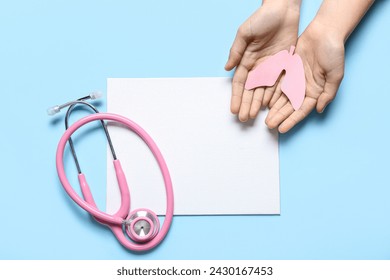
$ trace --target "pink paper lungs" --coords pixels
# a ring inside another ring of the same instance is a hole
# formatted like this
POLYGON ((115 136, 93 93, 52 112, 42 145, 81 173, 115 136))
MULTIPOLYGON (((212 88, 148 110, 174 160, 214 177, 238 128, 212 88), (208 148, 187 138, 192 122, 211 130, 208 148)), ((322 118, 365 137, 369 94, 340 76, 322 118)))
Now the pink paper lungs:
POLYGON ((286 72, 281 85, 281 90, 288 98, 293 106, 294 110, 298 110, 302 105, 305 95, 305 78, 303 64, 299 54, 294 54, 295 47, 291 45, 290 51, 284 50, 277 53, 260 64, 256 68, 249 72, 245 87, 248 90, 264 86, 273 86, 277 80, 282 71, 285 70, 286 72))

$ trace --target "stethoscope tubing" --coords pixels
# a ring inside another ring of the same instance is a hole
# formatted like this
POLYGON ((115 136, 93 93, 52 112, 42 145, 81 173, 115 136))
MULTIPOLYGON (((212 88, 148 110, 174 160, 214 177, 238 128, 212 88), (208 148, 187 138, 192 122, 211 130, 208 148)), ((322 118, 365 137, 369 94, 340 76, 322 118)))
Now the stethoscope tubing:
POLYGON ((56 155, 56 166, 59 178, 65 190, 74 202, 94 217, 100 222, 110 227, 122 245, 132 250, 139 251, 149 250, 158 245, 163 240, 167 233, 172 222, 173 215, 174 201, 172 183, 168 168, 164 159, 159 149, 156 144, 146 131, 134 122, 120 115, 108 113, 97 113, 85 117, 77 121, 66 130, 59 142, 56 155), (80 182, 80 185, 85 185, 83 191, 83 186, 81 186, 85 200, 78 195, 73 188, 66 177, 63 160, 65 147, 69 139, 76 130, 86 124, 98 120, 107 120, 121 123, 137 134, 148 146, 153 154, 157 162, 162 173, 166 192, 166 209, 165 218, 160 230, 156 236, 148 242, 143 244, 137 244, 129 241, 125 236, 123 232, 123 225, 125 222, 124 212, 130 212, 130 200, 129 191, 124 189, 127 184, 119 160, 114 160, 114 164, 121 192, 122 204, 121 208, 116 214, 112 215, 101 211, 97 208, 83 174, 79 174, 85 182, 80 182))

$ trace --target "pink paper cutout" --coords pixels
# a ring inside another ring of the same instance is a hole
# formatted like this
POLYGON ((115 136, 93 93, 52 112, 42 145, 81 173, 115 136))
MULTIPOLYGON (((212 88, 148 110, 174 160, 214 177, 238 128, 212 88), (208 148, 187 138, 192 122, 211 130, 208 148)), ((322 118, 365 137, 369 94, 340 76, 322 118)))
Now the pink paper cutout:
POLYGON ((305 96, 305 79, 303 63, 299 55, 294 53, 295 47, 291 45, 290 51, 284 50, 279 52, 267 59, 256 67, 256 68, 249 72, 247 80, 245 85, 245 89, 250 90, 258 87, 267 86, 273 86, 276 82, 282 71, 285 70, 286 72, 281 85, 281 91, 288 97, 295 111, 301 107, 305 96))

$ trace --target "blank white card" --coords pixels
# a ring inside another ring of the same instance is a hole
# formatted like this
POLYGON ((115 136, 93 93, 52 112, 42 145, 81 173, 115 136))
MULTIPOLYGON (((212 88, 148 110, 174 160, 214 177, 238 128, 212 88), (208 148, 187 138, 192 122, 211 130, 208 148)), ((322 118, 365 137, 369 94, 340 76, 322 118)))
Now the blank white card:
MULTIPOLYGON (((240 123, 230 111, 231 78, 164 78, 148 79, 122 78, 120 79, 108 79, 107 100, 108 112, 123 115, 137 123, 150 134, 161 150, 170 171, 174 192, 174 214, 179 215, 257 214, 280 214, 278 141, 277 131, 270 131, 264 124, 265 112, 261 111, 257 119, 247 123, 240 123)), ((110 124, 109 128, 118 158, 121 162, 129 185, 131 196, 131 208, 148 208, 160 215, 165 213, 166 201, 164 184, 157 163, 146 145, 137 135, 122 127, 110 124)), ((120 207, 120 196, 112 163, 112 157, 108 149, 107 160, 107 211, 112 214, 120 207)))

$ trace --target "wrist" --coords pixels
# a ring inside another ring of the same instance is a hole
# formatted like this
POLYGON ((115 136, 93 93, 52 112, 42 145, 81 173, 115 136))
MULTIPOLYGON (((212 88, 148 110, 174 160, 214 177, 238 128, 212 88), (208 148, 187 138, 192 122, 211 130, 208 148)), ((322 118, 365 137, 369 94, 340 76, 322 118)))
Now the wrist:
POLYGON ((315 18, 317 21, 328 28, 330 32, 338 31, 336 32, 339 33, 334 35, 341 37, 344 43, 348 38, 372 4, 373 4, 374 0, 353 0, 349 1, 329 0, 324 0, 315 18))
POLYGON ((263 5, 277 5, 284 8, 293 10, 299 13, 302 0, 263 0, 263 5))
POLYGON ((263 3, 261 7, 262 10, 267 10, 268 12, 273 11, 273 13, 279 17, 280 22, 289 25, 294 24, 298 25, 299 21, 300 13, 300 6, 301 0, 263 0, 263 3))
POLYGON ((319 32, 319 36, 324 36, 338 42, 342 42, 344 44, 352 31, 346 25, 340 24, 337 19, 335 19, 324 14, 319 11, 318 13, 313 20, 312 23, 319 32))

